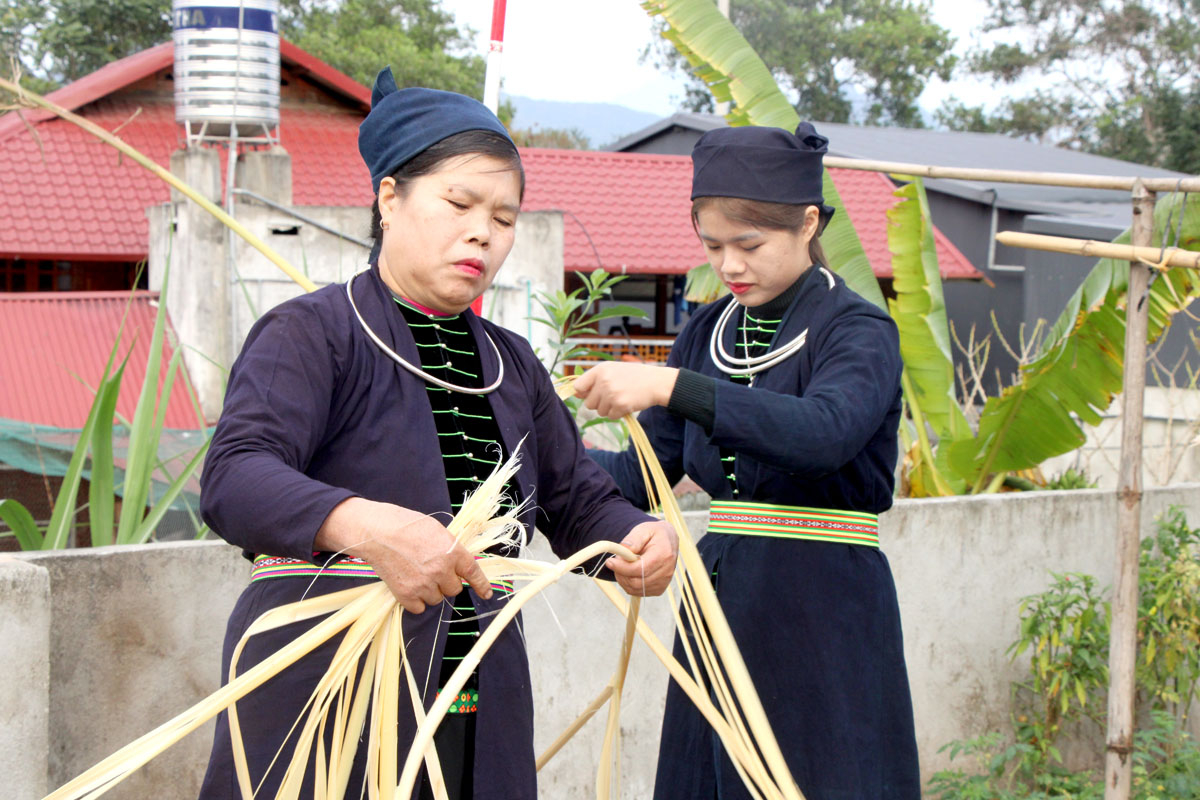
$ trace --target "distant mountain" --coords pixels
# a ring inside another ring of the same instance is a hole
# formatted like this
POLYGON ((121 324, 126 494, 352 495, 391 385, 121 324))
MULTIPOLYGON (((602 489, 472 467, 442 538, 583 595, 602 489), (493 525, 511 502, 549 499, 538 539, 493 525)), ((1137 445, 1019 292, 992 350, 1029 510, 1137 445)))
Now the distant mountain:
POLYGON ((628 134, 647 126, 661 118, 657 115, 610 103, 573 102, 541 100, 506 94, 503 99, 511 100, 516 110, 512 125, 517 128, 548 128, 579 129, 589 140, 591 149, 599 149, 628 134))

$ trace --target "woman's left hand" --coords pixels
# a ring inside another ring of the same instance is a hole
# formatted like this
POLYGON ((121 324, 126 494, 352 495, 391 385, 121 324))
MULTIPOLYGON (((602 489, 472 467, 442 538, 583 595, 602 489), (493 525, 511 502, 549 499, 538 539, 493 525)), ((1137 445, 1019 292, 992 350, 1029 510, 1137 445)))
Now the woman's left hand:
POLYGON ((618 583, 630 596, 657 596, 664 593, 673 576, 678 550, 677 536, 670 524, 664 521, 655 521, 639 524, 633 528, 621 543, 639 557, 633 561, 627 561, 616 555, 607 560, 606 565, 615 575, 618 583))
POLYGON ((605 362, 591 368, 575 380, 573 387, 576 396, 584 399, 585 406, 610 419, 617 419, 655 405, 665 406, 669 403, 678 372, 676 368, 620 362, 605 362))

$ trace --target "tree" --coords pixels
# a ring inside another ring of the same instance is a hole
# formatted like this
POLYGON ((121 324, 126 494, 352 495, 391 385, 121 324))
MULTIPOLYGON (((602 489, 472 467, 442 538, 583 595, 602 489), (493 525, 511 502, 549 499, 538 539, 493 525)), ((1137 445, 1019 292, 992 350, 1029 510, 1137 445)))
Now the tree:
POLYGON ((1010 133, 1050 143, 1193 173, 1200 170, 1200 75, 1195 66, 1200 55, 1200 29, 1194 0, 989 0, 990 10, 982 29, 1005 40, 976 50, 965 60, 967 71, 1011 86, 1021 79, 1036 81, 1039 88, 1021 97, 1005 100, 992 110, 952 100, 937 113, 938 122, 953 129, 1010 133))
MULTIPOLYGON (((455 26, 453 15, 442 9, 438 0, 282 0, 280 12, 280 35, 369 87, 381 67, 390 63, 399 86, 429 86, 482 97, 484 58, 470 53, 472 31, 455 26)), ((13 54, 30 87, 42 92, 77 79, 113 61, 171 39, 171 0, 48 0, 0 0, 0 51, 13 54)))
POLYGON ((98 69, 106 64, 167 40, 171 35, 171 0, 50 0, 44 3, 37 0, 0 0, 0 51, 13 56, 33 88, 42 91, 73 81, 98 69))
POLYGON ((281 34, 296 45, 366 85, 371 87, 379 69, 389 63, 399 86, 422 86, 454 91, 478 98, 482 97, 485 62, 481 56, 470 53, 472 30, 457 28, 452 14, 442 9, 438 0, 345 0, 339 3, 316 0, 284 0, 281 4, 281 34))
MULTIPOLYGON (((731 21, 764 61, 802 118, 834 122, 862 121, 867 123, 924 127, 917 100, 931 76, 948 79, 956 59, 950 52, 954 42, 948 31, 932 21, 928 2, 907 0, 731 0, 731 21), (866 95, 867 108, 856 114, 854 94, 866 95)), ((712 110, 711 97, 700 79, 694 77, 686 92, 683 105, 692 110, 712 110)), ((667 41, 649 51, 661 68, 681 69, 685 62, 667 41)))

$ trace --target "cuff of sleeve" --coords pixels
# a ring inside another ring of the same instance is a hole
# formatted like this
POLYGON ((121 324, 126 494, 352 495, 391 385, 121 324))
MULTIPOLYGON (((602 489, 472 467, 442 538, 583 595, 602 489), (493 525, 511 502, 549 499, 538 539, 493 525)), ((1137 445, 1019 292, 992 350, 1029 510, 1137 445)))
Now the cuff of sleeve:
POLYGON ((715 401, 716 387, 714 378, 686 369, 680 369, 667 407, 668 411, 701 425, 707 433, 712 430, 715 419, 715 401))

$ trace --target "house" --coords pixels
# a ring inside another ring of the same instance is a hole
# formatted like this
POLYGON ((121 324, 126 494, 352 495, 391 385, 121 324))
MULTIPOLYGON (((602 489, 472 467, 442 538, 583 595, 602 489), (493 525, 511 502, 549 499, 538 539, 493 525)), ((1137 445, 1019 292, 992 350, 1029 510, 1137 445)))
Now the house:
MULTIPOLYGON (((949 317, 957 333, 964 338, 973 325, 978 336, 993 331, 992 314, 1001 335, 1015 349, 1031 334, 1040 319, 1051 325, 1094 264, 1093 259, 1000 246, 994 242, 997 231, 1017 231, 1110 241, 1129 227, 1132 212, 1129 195, 1120 191, 939 179, 925 180, 933 222, 986 280, 946 283, 945 294, 949 317)), ((818 130, 830 139, 830 156, 945 166, 1152 177, 1187 177, 1171 171, 1039 144, 1002 135, 817 123, 818 130)), ((703 132, 726 125, 724 118, 713 114, 679 113, 632 133, 612 145, 614 152, 688 154, 703 132)), ((1165 341, 1158 358, 1172 364, 1182 355, 1194 351, 1184 326, 1176 325, 1165 341)), ((999 346, 993 346, 991 368, 1006 374, 1015 370, 1015 361, 999 346)), ((996 391, 995 374, 989 369, 988 390, 996 391)))

